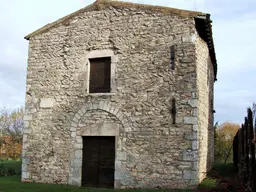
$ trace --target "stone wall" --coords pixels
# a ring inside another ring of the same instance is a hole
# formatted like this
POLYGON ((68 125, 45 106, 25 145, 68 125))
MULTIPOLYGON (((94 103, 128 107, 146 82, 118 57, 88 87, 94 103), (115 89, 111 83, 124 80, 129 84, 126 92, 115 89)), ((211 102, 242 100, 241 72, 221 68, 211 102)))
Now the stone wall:
POLYGON ((207 44, 198 36, 196 42, 197 68, 197 80, 198 102, 198 127, 199 161, 199 181, 203 181, 202 180, 206 175, 206 174, 211 168, 214 158, 214 140, 213 117, 213 89, 214 79, 213 68, 207 47, 207 44))
MULTIPOLYGON (((113 121, 119 125, 119 143, 117 147, 119 157, 116 161, 115 188, 122 188, 141 187, 145 188, 158 186, 172 188, 194 187, 198 182, 197 171, 198 161, 197 124, 197 114, 200 110, 197 105, 197 73, 195 49, 195 40, 196 34, 194 19, 154 12, 125 8, 121 10, 117 8, 109 8, 98 11, 84 12, 69 21, 42 34, 30 38, 27 79, 25 127, 23 143, 22 181, 29 181, 55 183, 65 183, 80 185, 81 151, 81 136, 77 136, 81 130, 80 123, 85 130, 91 127, 100 127, 99 114, 108 121, 113 121), (87 56, 94 50, 112 50, 116 58, 115 69, 116 91, 109 94, 88 94, 86 90, 87 74, 87 56), (171 111, 171 101, 175 97, 177 107, 176 124, 172 124, 171 111), (173 44, 175 48, 175 69, 171 70, 170 59, 170 48, 173 44)), ((202 51, 208 52, 206 45, 202 51)), ((202 157, 199 162, 203 163, 204 159, 202 157)), ((207 107, 203 104, 203 110, 207 107)))

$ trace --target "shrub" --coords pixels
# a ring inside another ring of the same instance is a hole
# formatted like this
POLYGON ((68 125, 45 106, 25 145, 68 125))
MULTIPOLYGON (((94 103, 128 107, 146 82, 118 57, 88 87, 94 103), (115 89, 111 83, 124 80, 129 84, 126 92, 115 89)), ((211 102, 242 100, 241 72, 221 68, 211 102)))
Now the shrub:
POLYGON ((227 122, 226 122, 218 126, 217 124, 215 127, 215 160, 219 161, 225 161, 225 160, 228 156, 228 160, 231 160, 232 158, 232 149, 233 139, 237 132, 240 127, 240 125, 235 123, 227 122))
POLYGON ((0 176, 5 176, 6 174, 6 170, 3 163, 3 160, 0 159, 0 176))

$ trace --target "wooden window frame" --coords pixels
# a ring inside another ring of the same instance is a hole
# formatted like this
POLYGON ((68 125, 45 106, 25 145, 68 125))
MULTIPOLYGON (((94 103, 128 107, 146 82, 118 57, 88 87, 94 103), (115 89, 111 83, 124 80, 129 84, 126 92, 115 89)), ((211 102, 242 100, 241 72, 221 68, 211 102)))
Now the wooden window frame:
POLYGON ((111 91, 111 57, 103 57, 101 58, 97 58, 89 59, 90 63, 90 67, 89 86, 89 93, 110 93, 111 91), (100 74, 100 78, 95 76, 97 73, 100 74), (94 66, 94 70, 92 70, 92 66, 94 66))
POLYGON ((116 93, 116 74, 115 76, 116 65, 118 61, 117 57, 112 50, 108 50, 95 50, 88 53, 86 57, 86 72, 87 76, 86 83, 86 93, 89 95, 111 95, 116 93), (103 58, 107 58, 105 57, 110 57, 111 61, 110 68, 110 92, 102 93, 91 93, 89 92, 90 80, 90 59, 103 58))

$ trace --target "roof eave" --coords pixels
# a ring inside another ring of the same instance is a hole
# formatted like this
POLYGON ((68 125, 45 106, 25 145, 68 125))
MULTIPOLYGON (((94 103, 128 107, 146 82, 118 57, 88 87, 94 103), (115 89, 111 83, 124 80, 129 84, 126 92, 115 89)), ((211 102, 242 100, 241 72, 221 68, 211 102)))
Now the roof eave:
POLYGON ((216 57, 214 44, 212 30, 212 22, 210 18, 210 14, 206 14, 205 16, 196 16, 195 18, 196 28, 198 32, 200 37, 206 42, 209 50, 210 57, 212 62, 214 73, 214 81, 217 81, 217 62, 216 57))
POLYGON ((151 10, 157 12, 161 12, 167 14, 171 13, 179 15, 188 17, 192 17, 192 18, 198 15, 207 15, 205 14, 200 12, 178 9, 168 7, 151 5, 141 4, 128 2, 118 1, 100 0, 96 0, 94 3, 87 6, 81 9, 62 18, 52 23, 48 24, 37 30, 25 36, 24 39, 28 40, 32 37, 36 35, 41 34, 47 31, 53 27, 63 23, 75 16, 76 16, 82 12, 86 11, 99 10, 104 9, 104 7, 111 6, 117 7, 121 8, 121 7, 125 8, 129 7, 133 7, 144 10, 151 10))

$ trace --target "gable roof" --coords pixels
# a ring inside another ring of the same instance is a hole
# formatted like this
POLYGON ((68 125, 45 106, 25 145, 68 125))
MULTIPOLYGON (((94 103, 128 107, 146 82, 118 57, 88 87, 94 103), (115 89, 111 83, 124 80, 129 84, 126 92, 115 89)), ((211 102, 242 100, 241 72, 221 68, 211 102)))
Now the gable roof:
POLYGON ((206 42, 208 46, 211 59, 214 69, 214 75, 216 81, 217 71, 217 63, 215 53, 213 40, 212 35, 212 28, 211 24, 210 15, 206 13, 199 12, 172 8, 168 7, 142 4, 126 2, 121 1, 105 0, 97 0, 92 4, 87 6, 56 21, 48 24, 24 37, 24 38, 28 40, 32 37, 44 33, 53 28, 66 23, 71 19, 76 16, 85 12, 100 10, 104 9, 108 7, 127 8, 133 8, 147 11, 160 12, 166 14, 174 14, 178 15, 182 17, 186 17, 195 18, 196 28, 201 38, 206 42))

